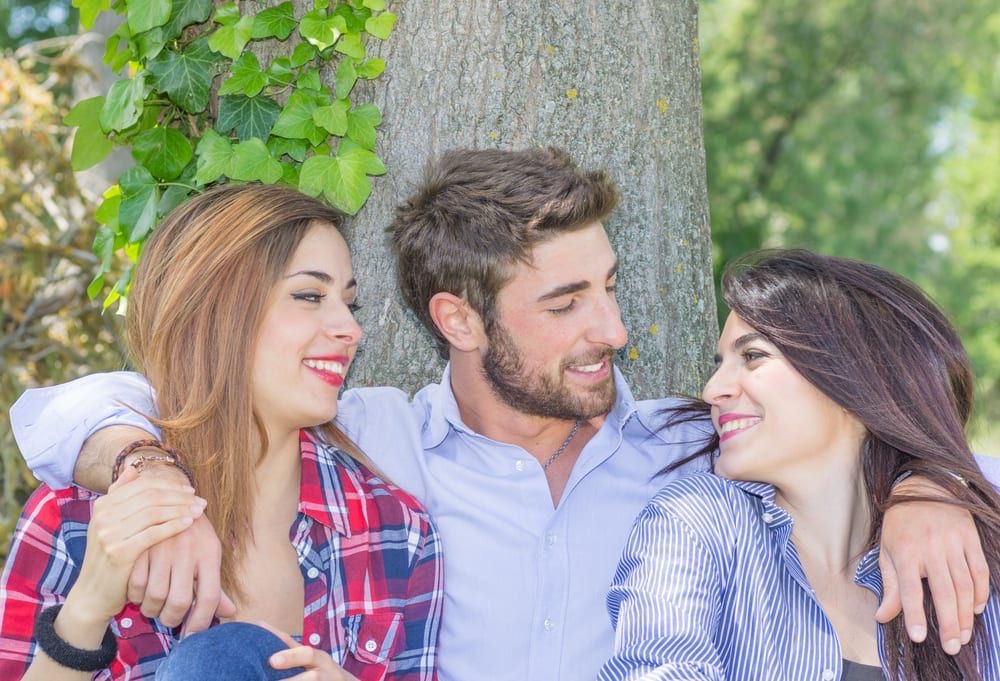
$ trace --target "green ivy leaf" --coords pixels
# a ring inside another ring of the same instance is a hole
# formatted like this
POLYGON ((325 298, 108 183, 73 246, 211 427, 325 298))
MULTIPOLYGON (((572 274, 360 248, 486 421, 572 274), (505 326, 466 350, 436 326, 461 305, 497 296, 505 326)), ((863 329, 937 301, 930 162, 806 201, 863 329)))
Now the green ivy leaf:
POLYGON ((338 99, 345 99, 349 95, 357 80, 358 75, 352 61, 348 59, 341 59, 338 65, 335 76, 335 94, 338 99))
POLYGON ((303 72, 296 81, 296 85, 301 89, 306 89, 318 91, 322 91, 323 87, 320 77, 320 73, 318 68, 311 68, 303 72))
POLYGON ((193 192, 191 185, 195 184, 195 178, 197 167, 195 162, 190 162, 185 167, 176 182, 167 187, 163 192, 157 207, 158 215, 158 219, 161 218, 186 200, 193 192))
POLYGON ((382 121, 382 117, 378 107, 372 104, 364 104, 347 113, 347 137, 366 149, 371 150, 375 149, 376 135, 375 129, 382 121))
POLYGON ((299 24, 299 32, 303 38, 320 50, 326 49, 335 43, 346 29, 346 25, 342 17, 334 16, 327 16, 322 10, 314 9, 304 15, 299 24))
POLYGON ((234 179, 244 181, 259 181, 269 184, 274 184, 282 177, 283 171, 280 163, 271 156, 264 142, 255 138, 238 144, 233 147, 233 156, 230 163, 229 176, 234 179))
POLYGON ((290 96, 273 127, 271 133, 276 136, 290 138, 299 138, 308 140, 314 145, 322 143, 326 138, 327 134, 314 123, 312 116, 313 112, 318 106, 316 98, 312 94, 302 91, 296 91, 290 96))
POLYGON ((325 156, 313 156, 306 160, 300 171, 299 189, 304 193, 314 197, 322 194, 337 208, 353 216, 366 201, 371 191, 371 184, 365 169, 370 166, 372 153, 359 147, 353 146, 346 149, 342 146, 335 157, 325 156))
POLYGON ((287 57, 278 57, 273 60, 267 69, 267 73, 272 83, 284 86, 290 85, 293 80, 292 61, 287 57))
POLYGON ((153 76, 155 89, 165 92, 173 103, 189 113, 200 113, 207 107, 214 66, 217 58, 209 50, 206 39, 201 38, 190 45, 181 53, 168 49, 161 53, 156 59, 149 62, 148 69, 153 76))
POLYGON ((101 129, 107 132, 125 130, 137 122, 143 110, 145 94, 145 84, 146 72, 141 71, 131 79, 120 79, 113 84, 103 105, 99 118, 101 129))
POLYGON ((263 95, 250 98, 242 95, 233 95, 220 98, 219 113, 216 125, 217 130, 224 133, 234 129, 240 140, 247 140, 251 138, 267 139, 282 111, 280 107, 271 99, 263 95))
POLYGON ((251 52, 246 52, 240 56, 239 60, 232 66, 232 76, 223 83, 219 90, 219 95, 242 94, 248 97, 255 97, 267 83, 267 75, 262 71, 255 55, 251 52))
POLYGON ((157 27, 133 37, 139 52, 146 59, 150 59, 154 58, 161 52, 165 45, 167 40, 164 29, 164 27, 157 27))
POLYGON ((241 17, 241 13, 237 2, 228 2, 219 6, 216 10, 213 16, 213 21, 222 25, 232 25, 238 22, 241 17))
POLYGON ((290 65, 294 68, 300 67, 307 63, 316 57, 317 51, 314 46, 307 42, 301 42, 294 49, 290 59, 290 65))
POLYGON ((287 155, 295 161, 300 163, 305 160, 307 145, 307 141, 300 139, 294 139, 271 136, 266 143, 271 155, 280 160, 283 155, 287 155))
POLYGON ((347 138, 341 141, 338 150, 338 155, 348 155, 353 159, 362 164, 366 174, 370 175, 379 176, 385 174, 386 170, 385 166, 375 153, 360 147, 347 138))
POLYGON ((108 37, 105 43, 105 49, 104 60, 114 72, 119 72, 124 65, 136 58, 134 46, 127 24, 123 22, 118 27, 115 32, 108 37))
POLYGON ((365 8, 360 9, 354 8, 346 3, 340 2, 333 11, 334 16, 342 17, 345 23, 345 28, 341 32, 360 34, 364 29, 365 22, 371 15, 371 11, 365 8))
POLYGON ((312 116, 314 122, 319 126, 323 128, 331 134, 342 137, 347 132, 348 126, 348 113, 349 103, 342 100, 337 100, 330 105, 317 108, 313 111, 312 116))
POLYGON ((233 153, 232 145, 230 140, 220 135, 213 129, 207 129, 196 147, 197 161, 197 172, 194 180, 200 185, 206 185, 213 182, 226 173, 229 168, 233 153))
POLYGON ((357 69, 357 75, 362 78, 370 80, 376 78, 384 72, 386 65, 385 61, 379 58, 372 58, 361 64, 357 69))
POLYGON ((138 162, 160 180, 167 181, 177 178, 193 156, 193 150, 187 138, 176 129, 159 127, 144 131, 135 137, 132 143, 132 155, 138 162))
POLYGON ((364 45, 361 42, 361 35, 357 33, 349 33, 343 35, 334 48, 336 51, 358 60, 364 59, 366 54, 364 45))
POLYGON ((282 177, 280 181, 283 184, 294 187, 298 185, 300 176, 299 171, 299 166, 291 163, 281 162, 282 172, 282 177))
POLYGON ((169 21, 163 28, 165 37, 168 41, 178 37, 188 25, 204 23, 212 13, 212 0, 173 0, 173 7, 169 21))
POLYGON ((385 0, 363 0, 363 6, 368 8, 374 11, 380 12, 385 9, 385 0))
POLYGON ((219 53, 232 60, 236 60, 240 55, 251 38, 252 33, 253 17, 249 16, 243 16, 236 23, 221 26, 208 38, 208 45, 211 50, 219 53))
POLYGON ((397 19, 396 15, 391 12, 384 12, 376 16, 374 16, 368 19, 365 24, 365 31, 382 40, 386 40, 389 36, 395 24, 397 19))
POLYGON ((102 131, 99 124, 99 116, 105 100, 104 96, 99 96, 79 101, 67 114, 64 119, 64 123, 69 126, 78 127, 73 139, 73 145, 71 155, 71 165, 74 171, 80 171, 92 167, 107 157, 113 148, 113 144, 102 131))
POLYGON ((157 182, 144 167, 135 167, 124 172, 119 181, 122 192, 122 198, 119 210, 119 221, 121 228, 128 232, 128 242, 135 243, 140 242, 151 232, 156 222, 159 193, 157 182))
POLYGON ((252 38, 258 40, 270 37, 275 37, 282 41, 286 40, 297 24, 293 12, 292 2, 286 1, 274 7, 269 8, 261 12, 254 17, 252 29, 252 38))
POLYGON ((80 10, 80 22, 82 27, 88 31, 93 28, 97 16, 102 12, 110 9, 110 0, 72 0, 71 5, 80 10))
POLYGON ((126 0, 127 8, 127 22, 132 34, 138 34, 163 25, 168 21, 172 8, 172 0, 126 0))

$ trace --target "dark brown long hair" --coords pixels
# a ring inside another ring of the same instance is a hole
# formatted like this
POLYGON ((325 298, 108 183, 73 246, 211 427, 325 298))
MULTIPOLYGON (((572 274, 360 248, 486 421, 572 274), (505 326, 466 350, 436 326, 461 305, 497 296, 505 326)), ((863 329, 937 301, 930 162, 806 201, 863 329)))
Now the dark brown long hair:
MULTIPOLYGON (((978 468, 964 433, 973 405, 973 377, 959 336, 942 312, 915 285, 900 276, 872 264, 797 250, 759 250, 732 263, 723 275, 722 295, 732 312, 774 344, 805 379, 862 422, 867 432, 861 455, 872 521, 868 546, 878 545, 885 510, 908 500, 891 494, 894 480, 904 471, 910 471, 941 487, 953 497, 949 502, 968 510, 974 518, 992 576, 992 591, 995 596, 1000 572, 1000 496, 978 468), (969 485, 965 486, 951 474, 960 475, 969 485)), ((981 680, 976 661, 991 653, 978 621, 973 642, 954 657, 946 654, 940 644, 936 616, 930 612, 927 638, 921 645, 910 642, 900 616, 886 626, 886 649, 891 679, 981 680)), ((694 401, 669 415, 669 423, 706 415, 709 405, 694 401)), ((668 471, 700 455, 715 455, 719 441, 716 434, 698 453, 671 467, 668 471)), ((931 605, 925 586, 925 606, 931 605)))

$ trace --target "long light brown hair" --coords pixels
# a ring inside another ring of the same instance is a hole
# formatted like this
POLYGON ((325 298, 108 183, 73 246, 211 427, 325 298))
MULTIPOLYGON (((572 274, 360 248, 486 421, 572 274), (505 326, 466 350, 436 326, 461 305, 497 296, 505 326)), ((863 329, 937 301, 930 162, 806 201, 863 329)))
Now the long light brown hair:
MULTIPOLYGON (((205 512, 223 543, 222 586, 237 602, 246 598, 235 572, 252 538, 250 522, 254 493, 254 469, 263 457, 268 443, 263 424, 252 403, 252 368, 257 334, 273 288, 308 229, 317 222, 335 228, 341 223, 339 212, 288 187, 248 184, 221 186, 190 199, 167 215, 146 244, 131 289, 125 324, 128 347, 136 367, 145 373, 156 392, 155 400, 165 443, 175 447, 192 469, 198 493, 209 501, 205 512)), ((340 448, 368 467, 371 462, 331 423, 315 429, 321 438, 340 448)))

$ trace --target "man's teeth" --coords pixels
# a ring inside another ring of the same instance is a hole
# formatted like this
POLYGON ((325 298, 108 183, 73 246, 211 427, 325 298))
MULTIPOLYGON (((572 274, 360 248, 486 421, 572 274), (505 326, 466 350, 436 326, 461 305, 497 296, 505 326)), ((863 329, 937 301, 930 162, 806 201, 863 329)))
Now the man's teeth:
POLYGON ((307 359, 302 361, 306 366, 314 369, 327 372, 340 374, 343 373, 343 366, 341 363, 332 361, 307 359))
POLYGON ((602 361, 597 363, 588 365, 576 365, 571 367, 573 370, 581 372, 589 373, 593 373, 598 371, 604 366, 604 362, 602 361))
POLYGON ((724 435, 727 433, 755 425, 760 421, 760 417, 752 417, 730 421, 720 426, 719 431, 719 435, 724 435))

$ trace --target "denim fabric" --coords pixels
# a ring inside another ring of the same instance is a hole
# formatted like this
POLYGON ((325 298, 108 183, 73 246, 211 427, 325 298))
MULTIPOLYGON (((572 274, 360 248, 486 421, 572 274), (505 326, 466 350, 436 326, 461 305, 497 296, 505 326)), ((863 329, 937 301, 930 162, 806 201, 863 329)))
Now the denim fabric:
POLYGON ((219 625, 187 637, 175 646, 157 669, 155 680, 160 681, 268 681, 289 678, 306 670, 300 667, 280 671, 272 668, 268 662, 269 656, 288 647, 282 640, 262 627, 244 622, 231 622, 219 625))

